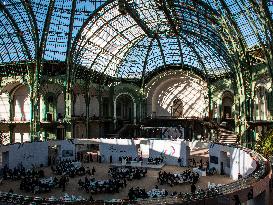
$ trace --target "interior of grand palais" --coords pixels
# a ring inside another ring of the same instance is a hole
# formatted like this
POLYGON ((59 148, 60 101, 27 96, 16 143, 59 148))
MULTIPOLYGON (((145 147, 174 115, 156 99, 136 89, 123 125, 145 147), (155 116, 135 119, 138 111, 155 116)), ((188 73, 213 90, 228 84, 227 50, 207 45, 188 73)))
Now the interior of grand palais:
POLYGON ((269 0, 0 0, 0 205, 62 205, 66 204, 85 205, 136 205, 154 204, 193 205, 273 205, 273 184, 271 171, 273 159, 273 2, 269 0))

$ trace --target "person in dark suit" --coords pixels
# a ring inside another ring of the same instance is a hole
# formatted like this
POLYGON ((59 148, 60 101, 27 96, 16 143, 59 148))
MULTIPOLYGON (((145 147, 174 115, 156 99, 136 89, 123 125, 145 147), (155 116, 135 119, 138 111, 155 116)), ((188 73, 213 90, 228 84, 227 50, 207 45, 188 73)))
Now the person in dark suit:
POLYGON ((194 194, 195 194, 196 188, 195 184, 193 182, 191 185, 191 193, 194 194))
POLYGON ((91 172, 92 174, 93 175, 94 175, 96 171, 95 168, 96 167, 93 167, 91 172))

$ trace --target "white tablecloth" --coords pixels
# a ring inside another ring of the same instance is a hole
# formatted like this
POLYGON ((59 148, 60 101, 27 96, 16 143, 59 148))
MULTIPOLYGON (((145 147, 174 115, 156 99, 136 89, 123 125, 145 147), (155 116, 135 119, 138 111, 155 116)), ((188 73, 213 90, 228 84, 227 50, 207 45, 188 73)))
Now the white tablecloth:
POLYGON ((45 184, 52 185, 53 183, 53 177, 48 177, 40 179, 40 183, 45 184))
POLYGON ((165 196, 165 189, 160 190, 158 189, 152 189, 151 191, 147 192, 148 196, 151 198, 156 197, 154 196, 158 197, 162 197, 165 196))
POLYGON ((206 171, 205 170, 203 171, 198 168, 193 168, 193 172, 195 172, 199 174, 199 176, 206 176, 206 171))
POLYGON ((129 163, 133 166, 140 167, 142 164, 142 162, 140 161, 132 161, 129 163))
POLYGON ((81 166, 81 162, 72 162, 73 166, 76 168, 80 168, 81 166))

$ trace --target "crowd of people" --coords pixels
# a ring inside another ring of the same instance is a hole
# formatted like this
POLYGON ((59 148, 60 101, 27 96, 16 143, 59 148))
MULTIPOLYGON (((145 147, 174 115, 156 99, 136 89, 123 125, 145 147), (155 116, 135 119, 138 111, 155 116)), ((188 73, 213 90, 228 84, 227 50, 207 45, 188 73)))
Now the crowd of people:
POLYGON ((128 194, 129 201, 130 200, 145 199, 149 198, 148 197, 148 195, 145 189, 143 188, 135 187, 137 188, 130 188, 128 194))
POLYGON ((15 180, 19 180, 26 177, 43 177, 44 175, 44 171, 41 169, 31 168, 33 169, 27 169, 23 166, 21 165, 19 165, 13 169, 11 169, 6 166, 3 167, 2 172, 3 179, 7 180, 8 179, 15 180))
POLYGON ((62 160, 56 164, 56 167, 52 166, 51 167, 52 172, 58 175, 67 175, 71 177, 73 177, 77 175, 81 176, 85 175, 87 170, 82 166, 80 162, 76 162, 69 160, 62 160))
POLYGON ((164 171, 160 171, 157 179, 160 184, 162 185, 167 183, 168 184, 171 186, 177 185, 178 184, 189 183, 196 184, 199 178, 199 174, 188 169, 189 170, 186 170, 181 173, 168 173, 164 171))
POLYGON ((117 179, 101 180, 97 180, 94 178, 89 179, 87 176, 86 176, 84 180, 80 179, 78 182, 79 187, 84 190, 88 193, 95 193, 93 194, 100 193, 119 193, 120 189, 121 189, 127 186, 126 180, 124 179, 117 179))
POLYGON ((133 200, 144 199, 151 198, 164 197, 168 196, 168 194, 167 190, 159 190, 157 185, 156 184, 155 188, 147 192, 146 191, 144 188, 137 187, 135 188, 130 188, 128 194, 128 196, 129 200, 133 200))
POLYGON ((208 159, 204 164, 202 157, 199 161, 199 162, 194 158, 190 159, 189 160, 189 166, 192 167, 197 167, 201 169, 206 168, 208 171, 209 169, 209 163, 208 159))
MULTIPOLYGON (((10 169, 5 166, 2 171, 3 177, 4 179, 21 180, 20 185, 20 190, 24 190, 26 192, 30 192, 34 194, 51 191, 54 188, 58 187, 65 191, 67 183, 69 183, 69 177, 82 176, 86 177, 83 179, 79 179, 78 184, 80 188, 88 193, 94 194, 99 193, 109 193, 111 194, 118 193, 128 185, 128 181, 135 179, 141 179, 147 175, 147 168, 126 166, 120 167, 110 167, 108 173, 111 179, 103 180, 96 180, 94 176, 96 171, 94 166, 92 169, 86 168, 79 162, 68 160, 58 161, 57 166, 50 166, 53 173, 60 176, 45 177, 44 170, 35 168, 28 170, 21 166, 19 166, 13 169, 10 169)), ((199 174, 188 169, 180 173, 168 173, 165 171, 159 171, 157 180, 160 185, 167 184, 171 186, 185 183, 190 184, 191 192, 193 196, 204 194, 210 196, 214 194, 218 194, 217 191, 211 190, 205 192, 200 190, 196 191, 196 184, 199 179, 199 174)), ((128 195, 130 200, 164 197, 168 195, 168 191, 164 189, 160 190, 157 185, 155 188, 147 192, 145 189, 138 187, 134 188, 130 188, 128 195)), ((212 175, 216 172, 215 168, 209 169, 208 162, 203 164, 202 159, 197 164, 194 158, 191 161, 193 167, 199 166, 199 168, 206 168, 212 175)), ((158 157, 154 158, 150 157, 148 159, 148 163, 157 165, 163 163, 163 157, 158 157)), ((139 158, 135 159, 129 156, 127 157, 120 157, 120 161, 124 160, 129 161, 133 160, 137 161, 141 160, 139 158)), ((170 196, 178 195, 182 197, 184 194, 173 192, 170 196)), ((9 193, 13 193, 12 188, 9 193)))
MULTIPOLYGON (((122 163, 122 160, 125 160, 126 162, 137 161, 141 161, 144 159, 141 157, 137 157, 133 158, 132 156, 120 156, 119 158, 119 162, 122 163)), ((110 163, 112 163, 112 156, 110 156, 110 163)))
POLYGON ((57 177, 49 177, 43 178, 35 176, 29 176, 22 178, 21 182, 20 183, 20 190, 23 190, 27 192, 31 192, 34 194, 51 191, 52 189, 57 187, 62 188, 62 191, 65 191, 66 184, 69 182, 69 178, 68 177, 63 175, 59 180, 57 177))
MULTIPOLYGON (((45 191, 50 191, 55 185, 55 183, 54 182, 54 186, 52 182, 51 184, 47 183, 42 183, 40 180, 40 178, 32 177, 26 177, 22 179, 20 183, 20 190, 23 190, 27 192, 31 192, 35 194, 38 193, 45 191)), ((57 181, 53 181, 55 182, 57 181)))
POLYGON ((163 162, 163 157, 154 157, 156 158, 149 157, 148 160, 148 164, 152 164, 156 165, 164 163, 163 162))
POLYGON ((146 176, 147 172, 147 168, 129 167, 110 167, 108 173, 113 179, 124 179, 128 180, 137 179, 141 179, 141 178, 146 176))
POLYGON ((70 203, 77 202, 77 203, 82 202, 86 202, 87 200, 80 196, 76 196, 72 195, 64 194, 64 196, 58 198, 52 196, 48 198, 44 198, 35 196, 27 196, 19 195, 14 193, 8 192, 0 192, 0 203, 3 204, 18 204, 22 205, 39 204, 64 204, 68 202, 70 203))

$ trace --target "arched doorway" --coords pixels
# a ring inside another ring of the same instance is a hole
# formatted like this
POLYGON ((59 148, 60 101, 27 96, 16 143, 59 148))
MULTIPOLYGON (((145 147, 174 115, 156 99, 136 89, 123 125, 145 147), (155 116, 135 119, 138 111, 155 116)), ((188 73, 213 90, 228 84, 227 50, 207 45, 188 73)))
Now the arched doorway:
POLYGON ((172 116, 178 118, 182 118, 183 116, 183 101, 180 99, 176 99, 173 101, 172 110, 172 116))
POLYGON ((45 117, 46 121, 51 122, 55 121, 56 119, 56 112, 57 104, 57 100, 56 96, 53 93, 49 92, 51 93, 47 93, 44 98, 45 102, 45 112, 46 116, 45 117))
POLYGON ((257 105, 255 109, 256 110, 255 117, 258 120, 266 120, 267 118, 267 97, 266 99, 267 90, 265 86, 261 85, 257 87, 256 90, 257 105))
POLYGON ((119 120, 124 121, 122 122, 132 124, 134 120, 134 104, 133 100, 131 96, 127 94, 120 94, 116 99, 116 119, 119 120))
POLYGON ((233 118, 232 113, 232 108, 234 101, 234 96, 232 92, 228 91, 224 91, 223 95, 222 96, 222 119, 229 119, 233 118))
POLYGON ((14 99, 14 120, 17 121, 29 121, 30 119, 30 104, 29 91, 27 87, 28 86, 22 86, 16 90, 13 97, 14 99))

